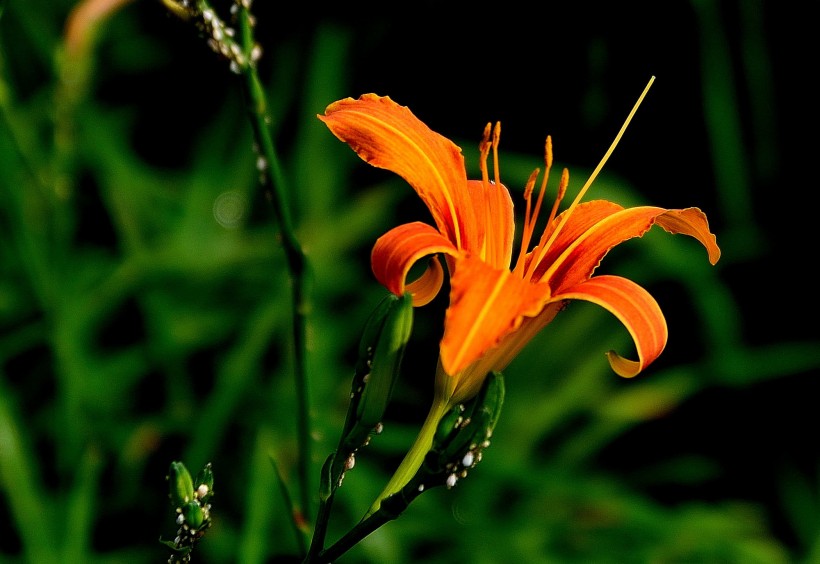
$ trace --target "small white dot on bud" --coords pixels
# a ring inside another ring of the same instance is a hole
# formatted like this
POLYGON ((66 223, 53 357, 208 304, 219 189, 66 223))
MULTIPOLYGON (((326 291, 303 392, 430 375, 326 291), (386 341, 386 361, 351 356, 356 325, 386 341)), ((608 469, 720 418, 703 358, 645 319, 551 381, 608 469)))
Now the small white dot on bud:
POLYGON ((199 498, 202 498, 206 496, 209 492, 209 487, 205 484, 201 484, 197 489, 197 494, 199 498))
POLYGON ((447 477, 446 482, 446 486, 448 489, 454 487, 456 484, 458 479, 456 475, 455 474, 451 474, 447 477))
POLYGON ((472 451, 468 451, 463 457, 461 462, 463 466, 468 468, 472 466, 474 462, 475 459, 474 454, 472 451))

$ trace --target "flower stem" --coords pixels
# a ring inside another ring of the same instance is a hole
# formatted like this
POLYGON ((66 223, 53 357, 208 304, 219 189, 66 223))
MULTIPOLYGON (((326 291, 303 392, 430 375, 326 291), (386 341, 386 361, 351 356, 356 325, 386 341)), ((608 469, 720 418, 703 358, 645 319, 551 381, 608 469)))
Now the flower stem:
MULTIPOLYGON (((259 157, 258 165, 261 184, 278 220, 281 236, 281 240, 290 274, 293 309, 293 321, 294 373, 297 404, 297 436, 299 449, 298 468, 300 487, 300 507, 304 521, 310 521, 309 479, 311 452, 311 439, 309 413, 308 381, 305 358, 305 347, 307 299, 305 289, 306 259, 294 232, 286 196, 287 192, 286 184, 269 128, 270 120, 265 93, 254 64, 247 64, 241 71, 244 97, 259 157)), ((249 13, 245 7, 239 10, 239 33, 243 51, 248 54, 253 48, 252 26, 249 13)))
POLYGON ((366 520, 380 510, 382 503, 385 499, 401 490, 413 477, 421 466, 427 453, 431 449, 438 425, 442 418, 451 406, 447 400, 437 394, 425 420, 413 444, 386 486, 371 506, 364 518, 366 520))
POLYGON ((361 521, 338 541, 330 547, 322 552, 314 559, 305 560, 311 564, 329 564, 333 562, 374 531, 389 521, 396 518, 397 514, 383 510, 380 510, 369 517, 361 521))

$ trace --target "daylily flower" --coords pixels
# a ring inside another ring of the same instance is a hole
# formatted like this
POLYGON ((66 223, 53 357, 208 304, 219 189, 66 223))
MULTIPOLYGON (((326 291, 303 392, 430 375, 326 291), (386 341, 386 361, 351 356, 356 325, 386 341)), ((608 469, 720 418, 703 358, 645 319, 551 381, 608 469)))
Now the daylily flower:
MULTIPOLYGON (((368 93, 357 99, 347 98, 330 104, 320 119, 370 165, 395 172, 406 180, 428 207, 435 225, 415 221, 392 229, 377 240, 371 254, 373 273, 387 289, 398 295, 411 291, 415 305, 422 305, 435 298, 444 281, 444 269, 438 257, 443 257, 450 277, 450 301, 445 317, 433 408, 424 425, 423 436, 449 408, 476 395, 489 371, 502 371, 530 340, 555 317, 569 299, 596 303, 614 314, 632 335, 638 360, 627 359, 611 350, 607 354, 612 369, 623 377, 635 377, 661 354, 667 341, 667 324, 658 303, 646 290, 631 280, 615 275, 593 275, 602 258, 617 244, 646 233, 654 224, 671 233, 690 235, 705 245, 710 263, 716 264, 721 254, 704 212, 696 208, 671 209, 649 206, 626 208, 607 200, 580 201, 611 153, 652 82, 650 81, 604 158, 566 211, 557 212, 570 178, 564 169, 557 195, 541 235, 536 239, 536 227, 552 162, 552 141, 547 137, 545 148, 545 167, 537 197, 533 200, 539 169, 531 174, 524 191, 525 208, 519 253, 513 254, 515 226, 511 195, 500 179, 498 155, 500 124, 486 126, 481 144, 480 179, 468 180, 461 148, 429 128, 408 109, 387 98, 368 93), (414 263, 432 256, 424 275, 409 284, 407 278, 414 263), (487 161, 492 151, 493 177, 489 174, 487 161)), ((413 463, 403 476, 393 481, 392 492, 412 470, 413 463)), ((424 444, 412 456, 423 456, 424 444)), ((430 437, 420 437, 420 442, 429 444, 430 437)))
POLYGON ((468 180, 461 148, 423 124, 411 111, 388 98, 366 93, 358 99, 349 98, 330 104, 321 120, 366 162, 399 174, 412 186, 430 210, 436 227, 419 221, 398 226, 378 239, 372 251, 372 268, 379 282, 398 296, 410 290, 417 306, 431 301, 443 284, 442 264, 434 257, 423 276, 408 285, 406 278, 413 264, 427 256, 444 255, 450 275, 450 300, 440 352, 440 370, 451 378, 453 404, 474 396, 489 370, 502 370, 534 335, 552 320, 568 299, 583 300, 598 304, 613 313, 631 333, 639 359, 629 360, 612 351, 607 353, 612 369, 621 376, 634 377, 659 356, 668 340, 664 315, 654 298, 642 287, 622 276, 593 275, 602 258, 617 244, 645 233, 655 224, 670 232, 693 236, 706 247, 710 263, 716 264, 721 254, 704 213, 697 208, 673 209, 645 206, 626 208, 603 199, 579 203, 591 180, 586 184, 568 210, 555 215, 568 183, 568 172, 564 170, 556 199, 542 235, 530 250, 552 160, 552 143, 547 137, 544 175, 536 202, 532 202, 538 169, 532 173, 524 192, 526 208, 519 254, 513 257, 514 224, 513 205, 509 191, 499 180, 498 153, 500 126, 487 125, 481 145, 481 180, 468 180), (486 160, 492 149, 495 175, 490 180, 486 160))

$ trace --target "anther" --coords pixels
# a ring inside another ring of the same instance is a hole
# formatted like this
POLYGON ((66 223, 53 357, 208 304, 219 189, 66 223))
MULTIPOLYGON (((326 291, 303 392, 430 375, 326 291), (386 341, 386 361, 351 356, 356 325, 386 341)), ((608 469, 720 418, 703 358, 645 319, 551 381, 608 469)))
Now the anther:
MULTIPOLYGON (((531 174, 527 182, 525 187, 523 196, 529 205, 534 189, 534 185, 538 175, 540 173, 540 169, 536 168, 531 174)), ((525 218, 525 223, 529 218, 529 212, 525 218)))
POLYGON ((492 147, 493 151, 494 169, 494 175, 496 184, 500 184, 500 175, 498 153, 498 147, 500 142, 501 126, 501 122, 497 122, 493 131, 492 147))
POLYGON ((545 143, 545 163, 548 170, 552 167, 553 159, 553 153, 551 136, 547 135, 545 143))
POLYGON ((480 153, 480 157, 479 162, 482 179, 483 184, 486 186, 489 182, 487 166, 487 160, 491 147, 490 137, 492 129, 492 125, 488 122, 485 127, 482 140, 479 145, 480 153))

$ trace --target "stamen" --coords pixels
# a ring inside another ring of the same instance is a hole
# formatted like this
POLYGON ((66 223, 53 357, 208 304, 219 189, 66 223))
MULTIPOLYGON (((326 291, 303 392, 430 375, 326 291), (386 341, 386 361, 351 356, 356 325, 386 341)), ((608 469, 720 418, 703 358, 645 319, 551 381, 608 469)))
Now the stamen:
POLYGON ((491 123, 488 122, 483 133, 483 138, 479 146, 480 152, 480 169, 484 186, 486 187, 489 182, 487 166, 487 160, 491 146, 490 139, 491 127, 491 123))
POLYGON ((563 198, 566 193, 569 181, 569 172, 567 168, 563 168, 562 175, 559 185, 558 189, 558 193, 549 217, 547 224, 548 225, 553 221, 557 214, 560 202, 563 198))
POLYGON ((548 135, 545 142, 545 162, 548 171, 551 167, 553 162, 553 153, 551 136, 548 135))
POLYGON ((498 148, 500 140, 501 123, 496 121, 496 125, 493 132, 492 147, 493 151, 494 167, 494 179, 496 184, 500 186, 500 174, 498 154, 498 148))
MULTIPOLYGON (((491 188, 487 166, 487 161, 490 151, 496 143, 495 136, 491 142, 492 125, 488 122, 485 127, 482 140, 479 147, 480 151, 480 168, 482 179, 482 188, 480 196, 483 203, 484 225, 491 225, 492 211, 489 199, 489 192, 491 188)), ((492 256, 493 249, 491 248, 493 243, 492 238, 486 230, 483 235, 482 247, 480 253, 482 260, 487 260, 488 256, 492 256)))
POLYGON ((529 177, 524 190, 524 196, 526 203, 526 208, 524 216, 524 223, 522 233, 522 239, 520 244, 519 255, 512 273, 517 273, 522 266, 534 229, 534 222, 531 217, 532 195, 536 179, 541 170, 536 168, 529 177))
POLYGON ((548 179, 553 160, 552 143, 551 136, 547 136, 545 143, 545 173, 541 184, 537 201, 533 211, 531 213, 531 197, 535 181, 540 169, 536 169, 531 175, 525 188, 524 196, 527 204, 524 221, 524 226, 518 260, 513 271, 518 272, 522 268, 524 259, 528 250, 543 200, 548 179))
MULTIPOLYGON (((541 237, 536 247, 540 249, 548 248, 553 239, 546 240, 549 226, 555 218, 561 201, 566 193, 569 180, 569 172, 567 168, 563 168, 562 175, 555 200, 541 237)), ((543 255, 539 250, 538 258, 536 261, 532 261, 523 277, 526 280, 530 280, 535 270, 535 265, 543 259, 543 255)))
POLYGON ((537 202, 534 208, 533 215, 531 219, 532 228, 533 230, 542 205, 546 187, 551 169, 553 161, 552 143, 551 136, 548 135, 545 143, 545 174, 542 181, 537 202))
MULTIPOLYGON (((544 257, 549 249, 568 220, 572 212, 577 206, 610 157, 649 90, 655 80, 655 76, 652 76, 634 105, 608 149, 567 210, 562 220, 552 233, 548 241, 544 244, 540 246, 537 257, 530 263, 524 278, 529 280, 537 266, 544 257)), ((541 278, 548 279, 552 273, 553 266, 550 267, 541 278)), ((568 180, 568 173, 565 174, 568 180)))
MULTIPOLYGON (((493 148, 494 170, 494 177, 495 183, 493 187, 493 210, 499 211, 504 207, 504 191, 502 187, 500 175, 500 165, 498 149, 500 143, 501 125, 500 121, 495 124, 492 142, 493 148)), ((497 231, 493 229, 488 229, 488 235, 492 240, 492 255, 493 260, 492 264, 497 267, 504 268, 508 267, 510 259, 507 255, 508 251, 508 245, 506 245, 502 237, 497 235, 497 231)))

